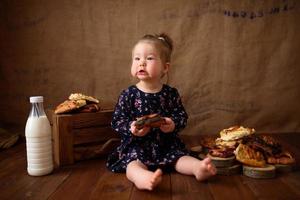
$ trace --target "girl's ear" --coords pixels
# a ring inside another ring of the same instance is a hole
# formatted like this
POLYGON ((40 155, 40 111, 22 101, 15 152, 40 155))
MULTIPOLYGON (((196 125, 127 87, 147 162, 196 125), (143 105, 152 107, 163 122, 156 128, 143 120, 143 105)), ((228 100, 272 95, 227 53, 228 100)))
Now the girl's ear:
POLYGON ((169 71, 170 65, 170 63, 168 61, 166 64, 165 62, 164 69, 164 74, 165 74, 169 71))

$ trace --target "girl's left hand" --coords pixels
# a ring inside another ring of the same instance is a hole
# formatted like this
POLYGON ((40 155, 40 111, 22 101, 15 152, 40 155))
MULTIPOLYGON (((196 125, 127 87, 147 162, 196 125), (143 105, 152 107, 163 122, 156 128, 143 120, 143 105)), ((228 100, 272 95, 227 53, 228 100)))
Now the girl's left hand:
POLYGON ((165 133, 168 133, 174 131, 175 127, 175 123, 174 122, 171 118, 165 117, 164 120, 165 118, 165 122, 164 124, 160 126, 160 130, 165 133))

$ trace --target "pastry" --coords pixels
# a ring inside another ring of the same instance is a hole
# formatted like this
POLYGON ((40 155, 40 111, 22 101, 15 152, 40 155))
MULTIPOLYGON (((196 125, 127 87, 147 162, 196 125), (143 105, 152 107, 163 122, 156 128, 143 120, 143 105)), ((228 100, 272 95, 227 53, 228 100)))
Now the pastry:
POLYGON ((81 107, 86 105, 86 101, 84 100, 67 100, 57 106, 54 112, 55 112, 55 114, 67 113, 71 111, 75 110, 81 107))
POLYGON ((85 95, 80 93, 74 93, 69 96, 69 99, 58 105, 55 110, 55 114, 59 114, 71 112, 96 112, 100 110, 99 104, 99 100, 96 99, 90 96, 85 95))
POLYGON ((244 126, 235 126, 225 129, 223 129, 220 133, 220 138, 224 141, 230 141, 239 139, 245 136, 250 135, 256 132, 255 131, 252 127, 252 129, 243 127, 244 126))
POLYGON ((242 143, 247 145, 254 149, 255 150, 262 152, 265 156, 265 157, 270 156, 281 153, 282 151, 281 145, 279 143, 275 143, 273 139, 271 142, 270 136, 266 137, 267 136, 255 135, 248 135, 250 136, 246 136, 242 139, 242 143))
POLYGON ((165 123, 165 119, 163 118, 158 114, 149 114, 151 115, 146 115, 142 117, 136 119, 138 120, 136 121, 135 126, 138 128, 136 129, 141 129, 146 126, 147 127, 153 127, 151 128, 159 127, 163 124, 165 123))
POLYGON ((234 149, 230 148, 222 147, 217 147, 210 149, 209 152, 210 155, 215 157, 226 158, 234 156, 234 149))
POLYGON ((100 110, 100 108, 99 104, 91 103, 93 104, 88 104, 80 108, 79 112, 88 113, 92 112, 96 112, 100 110))
POLYGON ((85 100, 89 102, 98 103, 99 103, 99 100, 94 98, 94 97, 89 96, 79 93, 74 93, 69 96, 69 100, 76 100, 74 101, 79 100, 85 100))
POLYGON ((235 156, 233 152, 235 150, 233 149, 222 147, 215 147, 211 149, 210 149, 208 154, 207 156, 211 158, 212 162, 217 168, 222 167, 229 167, 233 165, 235 161, 235 156))
POLYGON ((239 144, 239 145, 234 152, 235 155, 237 160, 243 164, 255 167, 264 167, 266 164, 264 157, 262 153, 258 151, 256 151, 250 147, 244 144, 239 144))
POLYGON ((287 165, 294 164, 295 162, 295 160, 289 152, 282 152, 282 153, 267 157, 267 162, 270 164, 280 164, 287 165))
POLYGON ((200 140, 200 144, 203 148, 203 150, 206 154, 207 153, 212 149, 216 147, 216 142, 215 138, 211 137, 205 137, 200 140))
POLYGON ((238 145, 240 143, 240 139, 235 140, 231 140, 227 141, 220 139, 222 138, 217 138, 215 141, 215 143, 217 146, 231 148, 235 149, 238 145))

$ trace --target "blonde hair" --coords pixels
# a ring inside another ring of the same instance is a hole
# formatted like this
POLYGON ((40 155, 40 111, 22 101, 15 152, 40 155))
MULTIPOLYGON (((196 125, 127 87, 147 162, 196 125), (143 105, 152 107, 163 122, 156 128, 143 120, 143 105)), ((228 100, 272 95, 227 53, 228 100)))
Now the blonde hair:
POLYGON ((168 63, 171 61, 171 56, 173 49, 173 42, 171 38, 166 34, 164 33, 160 33, 162 34, 153 34, 155 35, 148 34, 144 35, 136 44, 137 44, 140 42, 144 42, 144 41, 153 43, 160 53, 160 56, 163 62, 168 63))

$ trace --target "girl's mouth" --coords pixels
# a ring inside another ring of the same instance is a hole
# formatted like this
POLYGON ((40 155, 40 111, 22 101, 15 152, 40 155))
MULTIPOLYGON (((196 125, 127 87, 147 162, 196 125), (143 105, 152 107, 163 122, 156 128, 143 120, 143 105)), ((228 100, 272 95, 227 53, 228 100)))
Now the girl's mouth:
POLYGON ((140 70, 136 73, 139 75, 145 75, 146 73, 146 71, 144 70, 140 70))

